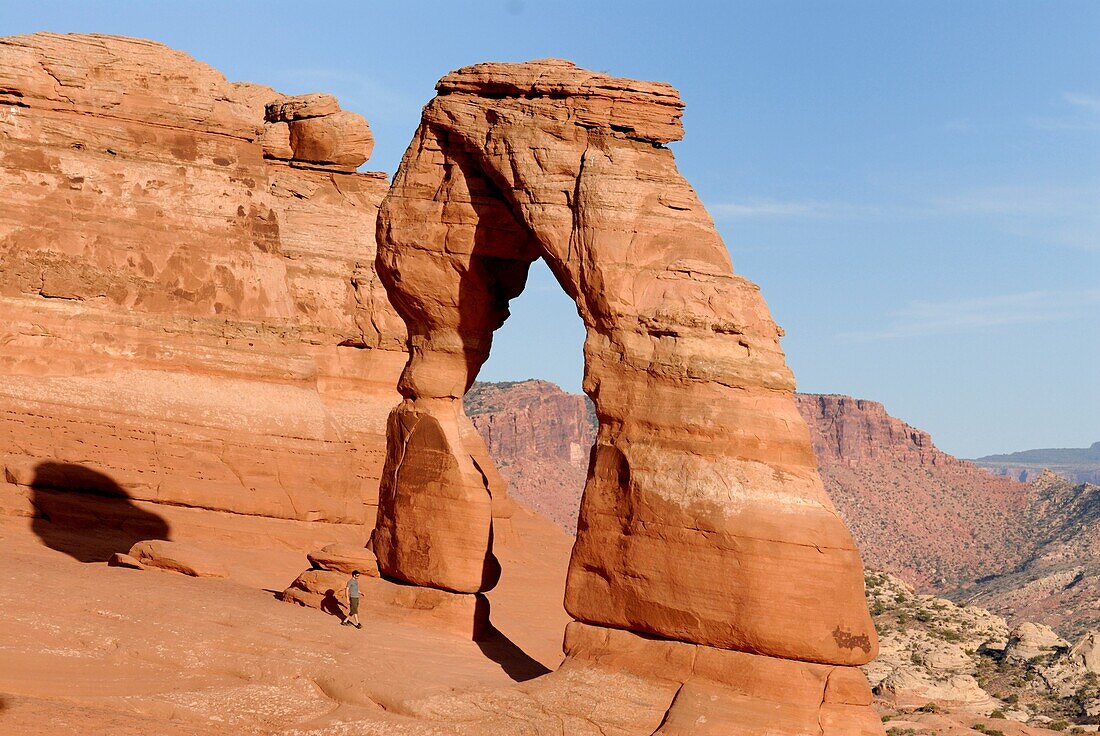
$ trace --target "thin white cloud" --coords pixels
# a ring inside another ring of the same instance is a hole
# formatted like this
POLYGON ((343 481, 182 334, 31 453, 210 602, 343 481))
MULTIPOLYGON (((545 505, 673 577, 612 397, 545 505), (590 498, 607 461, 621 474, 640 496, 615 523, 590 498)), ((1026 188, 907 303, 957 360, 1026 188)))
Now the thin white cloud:
POLYGON ((1074 217, 1095 212, 1100 201, 1100 186, 1065 187, 1061 186, 1036 186, 1002 185, 967 190, 931 200, 930 212, 948 214, 1000 215, 1031 217, 1074 217))
POLYGON ((935 301, 916 301, 890 315, 889 323, 883 328, 844 333, 838 337, 850 342, 859 342, 965 333, 1006 326, 1035 324, 1084 319, 1095 319, 1100 303, 1100 289, 1058 292, 1048 291, 1034 291, 1003 295, 935 301))
POLYGON ((708 209, 717 220, 752 219, 839 219, 872 214, 878 211, 876 207, 838 202, 807 200, 788 201, 762 198, 748 198, 739 200, 708 205, 708 209))
POLYGON ((1100 113, 1100 97, 1076 93, 1065 93, 1063 96, 1067 103, 1074 106, 1100 113))
POLYGON ((940 215, 995 218, 997 227, 1008 234, 1042 244, 1094 251, 1100 250, 1100 185, 1067 187, 1033 186, 999 186, 966 191, 933 200, 930 211, 940 215))
POLYGON ((1065 103, 1072 108, 1069 115, 1031 117, 1027 121, 1029 126, 1038 130, 1049 131, 1087 131, 1100 130, 1100 97, 1088 94, 1067 92, 1062 96, 1065 103))
POLYGON ((1000 185, 964 190, 924 199, 886 204, 868 204, 837 201, 746 198, 707 205, 716 221, 743 220, 875 220, 879 221, 924 220, 942 218, 993 218, 995 227, 1007 234, 1034 241, 1040 245, 1067 247, 1088 250, 1100 250, 1100 184, 1076 187, 1025 185, 1000 185))

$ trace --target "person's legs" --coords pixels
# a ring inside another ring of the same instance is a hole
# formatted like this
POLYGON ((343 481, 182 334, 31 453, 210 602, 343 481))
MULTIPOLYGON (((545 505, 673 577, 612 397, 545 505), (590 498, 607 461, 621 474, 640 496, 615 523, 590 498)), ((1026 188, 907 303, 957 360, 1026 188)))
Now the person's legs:
POLYGON ((357 628, 361 627, 358 617, 359 598, 350 598, 349 603, 349 613, 348 620, 357 628))

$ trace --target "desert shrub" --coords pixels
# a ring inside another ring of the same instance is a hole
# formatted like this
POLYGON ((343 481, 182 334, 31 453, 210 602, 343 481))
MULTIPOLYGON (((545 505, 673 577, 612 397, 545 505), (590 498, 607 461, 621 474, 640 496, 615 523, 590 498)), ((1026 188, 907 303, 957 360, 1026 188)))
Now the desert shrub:
POLYGON ((941 710, 934 702, 930 702, 916 709, 917 712, 926 713, 937 713, 941 710))
POLYGON ((1003 731, 996 729, 989 728, 983 724, 978 723, 971 726, 972 729, 988 736, 1006 736, 1003 731))
POLYGON ((1046 729, 1047 728, 1054 731, 1065 731, 1069 726, 1068 722, 1061 720, 1052 722, 1046 725, 1046 729))
POLYGON ((1003 710, 999 709, 996 709, 990 713, 989 718, 994 719, 1005 719, 1007 718, 1003 710))

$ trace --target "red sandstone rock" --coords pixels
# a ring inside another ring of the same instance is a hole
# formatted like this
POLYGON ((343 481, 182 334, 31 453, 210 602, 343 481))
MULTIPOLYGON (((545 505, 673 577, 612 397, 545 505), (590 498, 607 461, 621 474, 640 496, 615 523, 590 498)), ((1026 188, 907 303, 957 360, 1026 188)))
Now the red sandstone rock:
POLYGON ((864 602, 859 554, 820 484, 806 429, 792 398, 793 381, 778 345, 779 334, 755 285, 733 274, 725 248, 690 186, 678 175, 670 151, 657 145, 679 137, 680 100, 669 87, 608 78, 558 61, 522 65, 478 65, 442 79, 379 214, 379 272, 409 329, 411 358, 398 387, 407 400, 392 414, 375 546, 382 572, 414 582, 456 590, 485 589, 480 573, 490 550, 490 496, 469 448, 455 440, 469 424, 459 402, 488 354, 492 331, 507 317, 507 300, 521 291, 529 263, 543 256, 576 302, 587 329, 585 387, 594 400, 600 426, 570 570, 566 607, 579 620, 716 646, 813 661, 856 665, 874 657, 875 637, 864 602), (433 472, 401 473, 421 461, 408 447, 411 428, 430 417, 451 428, 448 442, 432 441, 433 472), (441 543, 418 546, 427 535, 441 543))
POLYGON ((17 474, 27 490, 76 488, 37 480, 35 468, 45 461, 101 473, 129 498, 161 504, 160 515, 180 519, 184 508, 224 511, 256 520, 253 532, 285 534, 288 527, 267 520, 344 525, 372 524, 387 413, 397 399, 394 385, 404 360, 404 328, 373 271, 376 211, 388 185, 383 175, 349 173, 369 155, 369 128, 327 94, 290 98, 262 86, 230 83, 208 66, 156 43, 118 37, 37 34, 0 40, 0 303, 5 318, 0 326, 0 466, 17 474), (302 161, 327 161, 338 165, 322 171, 302 161), (301 126, 292 146, 290 126, 301 126))
POLYGON ((337 113, 340 109, 337 99, 332 95, 325 93, 314 93, 302 95, 285 97, 277 101, 268 103, 265 108, 265 121, 270 123, 281 122, 287 123, 302 119, 322 117, 337 113))
POLYGON ((373 553, 368 548, 344 544, 333 544, 308 554, 307 559, 315 569, 349 574, 354 571, 358 571, 364 575, 378 577, 377 562, 373 553))
POLYGON ((153 567, 195 577, 228 578, 228 572, 220 560, 209 552, 184 543, 161 540, 148 540, 136 543, 129 551, 129 556, 145 567, 153 567))
POLYGON ((359 115, 346 111, 340 111, 330 115, 293 121, 289 125, 289 137, 295 160, 325 164, 330 163, 350 172, 367 161, 373 148, 374 141, 367 122, 359 115))
POLYGON ((121 567, 140 570, 145 569, 145 566, 137 559, 129 554, 121 553, 114 553, 107 562, 107 565, 113 567, 121 567))
POLYGON ((875 656, 877 642, 864 599, 861 562, 849 535, 821 486, 806 427, 793 400, 793 380, 779 347, 779 334, 755 285, 733 274, 727 252, 702 206, 661 144, 679 138, 681 103, 670 87, 609 78, 554 60, 521 65, 487 64, 456 71, 441 81, 379 213, 377 269, 408 329, 410 358, 398 386, 405 399, 391 416, 374 543, 382 573, 419 584, 454 591, 487 590, 492 584, 493 500, 499 489, 462 402, 535 258, 543 257, 574 300, 587 329, 585 385, 600 422, 569 572, 565 607, 580 622, 704 646, 723 655, 714 671, 727 675, 758 654, 784 672, 765 691, 752 673, 744 691, 729 681, 689 690, 670 734, 730 707, 745 730, 776 725, 776 733, 804 733, 830 710, 836 733, 882 733, 866 703, 822 706, 824 688, 805 700, 787 690, 808 668, 863 664, 875 656), (775 704, 792 710, 774 725, 775 704))

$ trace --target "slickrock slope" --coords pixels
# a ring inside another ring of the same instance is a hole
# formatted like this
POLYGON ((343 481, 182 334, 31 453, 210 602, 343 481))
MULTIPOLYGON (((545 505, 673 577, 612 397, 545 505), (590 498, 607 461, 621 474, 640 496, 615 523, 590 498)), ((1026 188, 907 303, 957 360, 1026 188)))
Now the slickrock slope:
POLYGON ((577 515, 588 469, 590 451, 595 439, 597 421, 587 397, 564 392, 554 384, 543 381, 525 381, 513 384, 475 382, 464 398, 466 412, 486 443, 487 447, 503 478, 507 481, 510 495, 528 507, 549 518, 571 534, 576 534, 577 515))
POLYGON ((1044 469, 1048 469, 1074 483, 1087 483, 1100 484, 1100 442, 1095 442, 1088 448, 1060 448, 1029 450, 1005 454, 985 456, 974 460, 974 464, 987 469, 997 474, 1016 478, 1022 482, 1036 478, 1044 469))
MULTIPOLYGON (((366 121, 324 94, 292 98, 253 84, 234 84, 206 65, 156 43, 117 37, 38 34, 0 40, 0 310, 0 467, 4 468, 3 505, 11 512, 50 517, 56 526, 80 507, 82 526, 97 518, 118 529, 145 520, 157 536, 213 534, 245 541, 245 517, 350 525, 346 533, 362 542, 361 524, 372 522, 386 414, 398 398, 393 388, 404 359, 404 331, 373 271, 376 210, 388 187, 384 175, 355 173, 374 145, 366 121), (184 507, 225 513, 180 515, 184 507), (74 500, 66 491, 93 494, 74 500)), ((250 532, 314 538, 308 526, 269 524, 250 532)))
POLYGON ((910 582, 940 591, 1018 563, 1033 532, 1022 521, 1034 494, 1024 485, 992 475, 937 449, 928 434, 889 415, 880 403, 843 396, 806 394, 797 397, 800 410, 810 426, 815 451, 826 488, 855 536, 870 567, 891 571, 910 582))
POLYGON ((460 70, 441 79, 379 213, 379 274, 409 331, 410 358, 398 386, 405 400, 390 416, 374 546, 383 575, 464 594, 492 589, 498 569, 493 556, 494 510, 503 486, 461 401, 489 352, 492 333, 507 317, 507 301, 522 291, 530 262, 545 257, 587 326, 585 389, 595 404, 599 427, 568 575, 565 607, 576 620, 566 632, 567 666, 550 677, 602 666, 681 683, 656 734, 720 732, 769 728, 776 733, 882 733, 858 666, 875 656, 875 634, 865 607, 860 559, 817 474, 808 432, 793 399, 793 380, 779 347, 780 334, 754 284, 733 273, 727 251, 694 192, 678 173, 666 144, 681 137, 679 96, 667 85, 616 79, 552 59, 524 64, 484 64, 460 70))

